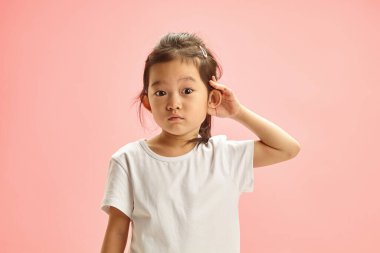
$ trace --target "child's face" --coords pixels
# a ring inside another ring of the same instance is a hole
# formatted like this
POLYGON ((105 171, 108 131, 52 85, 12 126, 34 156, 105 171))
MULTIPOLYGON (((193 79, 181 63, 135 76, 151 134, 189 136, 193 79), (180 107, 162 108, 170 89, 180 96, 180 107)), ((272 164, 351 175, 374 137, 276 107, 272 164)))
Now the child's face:
POLYGON ((168 62, 155 64, 151 67, 150 72, 148 94, 148 100, 144 104, 149 103, 149 105, 155 121, 162 129, 162 130, 174 135, 180 135, 186 137, 193 138, 198 136, 199 129, 207 114, 208 95, 206 86, 202 81, 196 66, 191 63, 182 62, 182 64, 179 59, 168 62), (170 119, 175 114, 182 118, 170 119))

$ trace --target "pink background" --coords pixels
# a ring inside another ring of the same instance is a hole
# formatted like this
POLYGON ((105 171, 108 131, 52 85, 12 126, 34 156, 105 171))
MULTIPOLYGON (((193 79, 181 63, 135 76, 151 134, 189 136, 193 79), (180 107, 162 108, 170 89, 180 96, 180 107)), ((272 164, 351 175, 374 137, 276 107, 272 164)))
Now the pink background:
MULTIPOLYGON (((255 192, 242 195, 240 203, 241 252, 296 253, 380 252, 379 149, 379 122, 380 6, 378 1, 235 1, 215 2, 141 1, 137 3, 122 1, 0 1, 0 141, 0 194, 1 200, 0 233, 0 252, 100 252, 108 217, 100 208, 110 155, 124 144, 142 137, 149 138, 158 132, 147 113, 148 123, 146 129, 140 127, 133 99, 141 89, 143 67, 147 54, 166 32, 196 32, 216 54, 222 65, 224 74, 220 82, 230 86, 243 104, 284 129, 301 143, 302 149, 296 158, 279 164, 255 169, 255 192)), ((229 119, 214 119, 213 135, 225 134, 232 139, 259 138, 243 126, 229 119)))

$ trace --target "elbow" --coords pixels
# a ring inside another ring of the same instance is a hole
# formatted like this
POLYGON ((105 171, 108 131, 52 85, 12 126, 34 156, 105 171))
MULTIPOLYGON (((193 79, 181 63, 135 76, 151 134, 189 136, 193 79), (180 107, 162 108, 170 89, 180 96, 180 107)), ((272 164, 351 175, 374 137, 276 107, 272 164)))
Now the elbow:
POLYGON ((289 151, 288 149, 288 154, 290 158, 295 158, 293 157, 297 156, 300 151, 301 148, 299 143, 297 141, 292 147, 289 151))

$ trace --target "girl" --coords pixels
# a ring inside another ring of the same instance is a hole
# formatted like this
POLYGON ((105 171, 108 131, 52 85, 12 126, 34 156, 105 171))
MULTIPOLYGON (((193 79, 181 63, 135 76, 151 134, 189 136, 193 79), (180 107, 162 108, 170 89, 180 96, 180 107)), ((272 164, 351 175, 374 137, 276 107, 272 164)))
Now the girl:
POLYGON ((300 150, 299 143, 279 127, 248 109, 239 102, 230 88, 217 82, 220 78, 221 69, 213 55, 200 38, 194 34, 184 33, 169 33, 161 39, 146 60, 143 79, 144 86, 138 98, 141 104, 152 114, 155 121, 162 130, 160 134, 148 140, 142 139, 126 144, 113 154, 110 161, 104 197, 100 208, 110 216, 102 247, 101 253, 124 252, 131 220, 132 226, 130 253, 238 253, 240 249, 240 242, 238 210, 239 197, 242 192, 253 192, 253 168, 281 162, 293 158, 300 150), (238 121, 258 136, 261 140, 227 140, 225 135, 211 136, 211 116, 225 117, 238 121))

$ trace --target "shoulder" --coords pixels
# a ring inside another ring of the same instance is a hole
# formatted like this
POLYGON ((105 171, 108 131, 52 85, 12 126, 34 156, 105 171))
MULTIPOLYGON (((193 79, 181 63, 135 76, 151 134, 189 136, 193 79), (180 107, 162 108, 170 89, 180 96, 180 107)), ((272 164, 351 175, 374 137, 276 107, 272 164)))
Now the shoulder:
POLYGON ((210 142, 216 145, 225 145, 229 146, 242 145, 247 145, 254 142, 254 140, 253 139, 249 139, 241 140, 230 139, 225 135, 217 135, 209 138, 209 142, 210 142))
POLYGON ((253 153, 254 144, 254 140, 252 139, 246 139, 240 140, 230 139, 225 135, 217 135, 209 139, 212 144, 212 145, 215 150, 219 150, 225 155, 234 155, 237 153, 244 153, 251 152, 253 153))
POLYGON ((210 142, 212 148, 216 150, 220 150, 224 152, 231 152, 231 150, 237 150, 235 151, 253 148, 254 144, 254 140, 253 139, 249 139, 241 140, 230 139, 225 135, 216 135, 209 138, 209 144, 210 142))
POLYGON ((217 135, 213 136, 209 138, 209 142, 212 144, 217 144, 222 143, 227 141, 227 136, 225 135, 217 135))
POLYGON ((206 144, 201 143, 202 150, 204 150, 204 152, 213 152, 213 150, 216 150, 224 145, 222 144, 225 143, 227 140, 227 136, 225 135, 214 135, 216 136, 211 136, 206 144))
POLYGON ((130 142, 119 147, 116 151, 112 153, 111 158, 112 159, 116 160, 124 164, 123 160, 124 161, 126 160, 130 157, 133 157, 139 155, 141 152, 140 141, 142 140, 137 140, 130 142))

